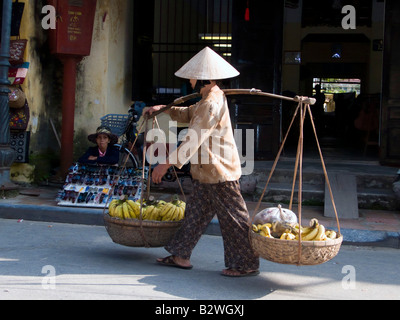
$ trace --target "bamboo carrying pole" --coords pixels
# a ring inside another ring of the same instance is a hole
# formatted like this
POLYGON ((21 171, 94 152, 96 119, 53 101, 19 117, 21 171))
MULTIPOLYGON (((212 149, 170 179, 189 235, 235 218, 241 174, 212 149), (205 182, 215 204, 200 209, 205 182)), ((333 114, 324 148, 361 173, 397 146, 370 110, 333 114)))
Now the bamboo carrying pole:
MULTIPOLYGON (((226 89, 222 90, 225 95, 252 95, 268 97, 278 99, 289 101, 298 102, 302 101, 306 104, 313 105, 316 103, 316 99, 312 98, 304 97, 297 96, 293 98, 288 97, 269 93, 262 92, 261 90, 252 88, 254 89, 226 89)), ((158 111, 152 113, 152 115, 148 115, 148 119, 152 118, 170 109, 175 105, 179 105, 187 101, 201 97, 200 93, 194 93, 177 99, 173 102, 167 105, 163 108, 158 111)))

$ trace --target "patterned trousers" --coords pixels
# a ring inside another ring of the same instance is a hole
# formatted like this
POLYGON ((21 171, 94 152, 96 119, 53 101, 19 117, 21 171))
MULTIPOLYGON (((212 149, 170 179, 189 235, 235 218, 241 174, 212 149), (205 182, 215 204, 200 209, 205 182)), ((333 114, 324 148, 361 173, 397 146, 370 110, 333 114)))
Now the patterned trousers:
POLYGON ((240 185, 238 181, 220 183, 218 184, 203 184, 193 180, 193 193, 186 207, 185 217, 182 226, 171 241, 165 248, 169 252, 173 255, 186 259, 190 259, 193 250, 211 221, 215 215, 217 215, 223 239, 225 264, 226 267, 241 270, 258 270, 259 266, 259 259, 252 250, 248 236, 250 220, 249 214, 244 200, 240 191, 240 185))

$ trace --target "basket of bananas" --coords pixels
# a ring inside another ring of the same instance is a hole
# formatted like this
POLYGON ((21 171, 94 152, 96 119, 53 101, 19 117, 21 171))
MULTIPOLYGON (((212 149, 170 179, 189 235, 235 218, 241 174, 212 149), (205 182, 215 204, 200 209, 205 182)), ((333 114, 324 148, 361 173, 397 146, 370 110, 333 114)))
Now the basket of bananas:
POLYGON ((261 258, 274 262, 283 264, 302 265, 317 265, 322 264, 334 258, 338 253, 344 238, 337 232, 333 230, 328 230, 316 219, 311 219, 309 227, 303 227, 296 223, 288 223, 280 221, 275 221, 271 223, 259 224, 253 224, 250 232, 253 249, 261 258))
POLYGON ((108 210, 103 216, 106 229, 109 235, 114 242, 121 245, 132 247, 161 247, 165 246, 178 230, 181 226, 185 213, 186 204, 175 195, 170 202, 150 198, 149 200, 144 200, 141 206, 141 201, 135 201, 127 199, 114 200, 110 202, 108 210))

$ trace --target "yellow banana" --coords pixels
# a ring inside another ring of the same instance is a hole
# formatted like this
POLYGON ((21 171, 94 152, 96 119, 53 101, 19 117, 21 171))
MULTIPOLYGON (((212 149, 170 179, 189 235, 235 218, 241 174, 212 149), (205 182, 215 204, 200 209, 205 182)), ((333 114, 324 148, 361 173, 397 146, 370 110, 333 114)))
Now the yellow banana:
POLYGON ((131 200, 126 200, 127 204, 131 210, 130 211, 130 215, 132 219, 137 219, 139 214, 140 205, 137 203, 131 200))
POLYGON ((173 205, 171 209, 165 217, 166 219, 166 221, 173 221, 173 220, 175 216, 176 211, 177 213, 178 207, 174 206, 173 205))
POLYGON ((179 221, 181 220, 180 216, 181 218, 181 214, 183 207, 178 206, 174 213, 174 214, 171 219, 173 221, 179 221))
POLYGON ((169 209, 164 217, 166 217, 167 220, 170 220, 175 211, 177 207, 175 205, 171 204, 169 207, 169 209))
POLYGON ((270 227, 266 226, 268 225, 264 225, 258 230, 260 230, 260 234, 262 233, 264 236, 272 238, 270 237, 272 237, 270 227))
POLYGON ((143 219, 144 220, 151 220, 151 218, 153 206, 147 206, 144 208, 143 219))
POLYGON ((120 218, 118 219, 123 219, 122 205, 118 205, 115 209, 115 217, 120 218))
POLYGON ((176 221, 180 221, 183 220, 184 216, 184 209, 183 207, 179 207, 178 214, 176 220, 176 221))
POLYGON ((260 230, 266 232, 267 234, 271 232, 269 231, 271 231, 269 226, 265 225, 261 226, 260 230))
POLYGON ((161 209, 156 206, 153 212, 152 219, 155 221, 157 221, 161 218, 159 217, 161 209))
POLYGON ((115 210, 118 205, 118 201, 116 200, 114 200, 110 202, 109 206, 108 210, 109 208, 109 215, 112 217, 116 216, 115 215, 115 210))
POLYGON ((170 221, 176 221, 178 219, 179 213, 179 207, 175 206, 175 207, 169 218, 170 221))
POLYGON ((178 206, 185 208, 186 208, 186 203, 184 201, 180 200, 178 203, 178 206))
POLYGON ((268 238, 274 238, 271 234, 271 233, 267 231, 269 230, 265 228, 259 232, 260 235, 268 238))
POLYGON ((131 215, 130 217, 128 205, 126 202, 123 202, 122 206, 123 218, 126 219, 130 219, 131 215))
POLYGON ((302 240, 305 241, 310 241, 314 240, 316 236, 317 236, 319 231, 319 227, 315 227, 313 230, 304 236, 302 234, 302 240))
POLYGON ((311 232, 315 230, 315 228, 318 228, 319 224, 318 220, 314 218, 310 220, 310 227, 301 227, 301 233, 303 237, 310 233, 311 232))
MULTIPOLYGON (((147 206, 143 206, 142 217, 143 220, 148 220, 148 215, 149 211, 146 209, 150 208, 147 206)), ((139 217, 140 219, 140 215, 139 213, 139 217)))
POLYGON ((146 219, 149 220, 154 220, 153 218, 153 214, 155 210, 155 208, 152 204, 150 207, 149 205, 146 209, 146 219))
POLYGON ((314 240, 317 241, 322 241, 322 239, 325 234, 325 228, 321 223, 318 228, 318 232, 314 240))
POLYGON ((155 205, 158 209, 162 209, 167 203, 166 201, 162 200, 158 200, 157 202, 156 200, 156 205, 155 205))
POLYGON ((172 207, 173 205, 171 203, 167 203, 167 204, 163 206, 161 211, 160 213, 160 217, 163 218, 169 211, 172 207))
POLYGON ((294 234, 290 233, 285 233, 279 238, 282 240, 295 240, 296 236, 294 234))
POLYGON ((156 207, 155 208, 152 215, 152 220, 155 221, 159 221, 160 219, 160 212, 162 210, 156 207))
POLYGON ((171 221, 172 217, 174 216, 175 212, 177 209, 177 207, 173 205, 172 205, 170 209, 166 215, 164 215, 163 219, 162 217, 162 221, 171 221))
POLYGON ((337 237, 337 233, 335 231, 331 230, 327 230, 326 233, 325 233, 328 239, 336 239, 337 237))

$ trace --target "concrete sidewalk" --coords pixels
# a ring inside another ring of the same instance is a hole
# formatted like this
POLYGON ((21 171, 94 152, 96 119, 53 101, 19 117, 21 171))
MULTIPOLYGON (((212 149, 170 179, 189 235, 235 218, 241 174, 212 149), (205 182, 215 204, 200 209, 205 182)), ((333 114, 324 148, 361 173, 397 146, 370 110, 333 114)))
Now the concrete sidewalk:
MULTIPOLYGON (((17 197, 8 199, 0 199, 0 219, 7 219, 61 223, 103 226, 103 209, 68 207, 61 207, 57 205, 56 197, 61 188, 54 186, 31 188, 21 188, 20 193, 17 197)), ((360 209, 360 219, 344 220, 340 221, 341 232, 344 237, 344 244, 359 245, 378 246, 396 248, 400 249, 400 213, 380 210, 366 210, 360 209)), ((316 218, 328 228, 337 229, 336 219, 324 217, 323 212, 323 207, 303 207, 302 214, 302 224, 307 226, 309 219, 316 218)), ((218 220, 214 219, 207 230, 207 234, 214 235, 220 235, 218 220)), ((172 194, 162 193, 157 193, 155 198, 168 200, 172 194)), ((249 212, 252 214, 256 205, 254 202, 247 202, 249 212)), ((267 207, 276 206, 271 204, 263 203, 260 210, 267 207)))

